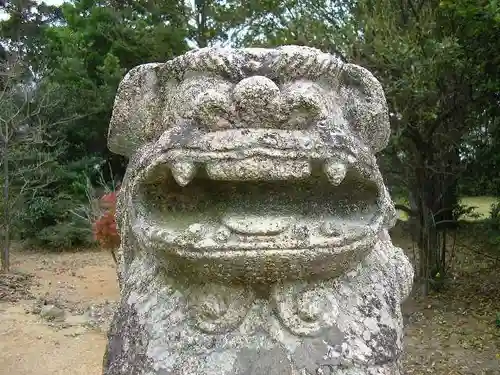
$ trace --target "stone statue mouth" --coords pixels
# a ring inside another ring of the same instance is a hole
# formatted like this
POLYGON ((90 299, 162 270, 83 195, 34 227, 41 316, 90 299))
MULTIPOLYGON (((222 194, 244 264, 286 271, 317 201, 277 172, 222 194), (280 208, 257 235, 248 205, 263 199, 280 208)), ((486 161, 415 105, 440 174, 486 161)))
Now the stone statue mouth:
POLYGON ((377 181, 366 177, 374 174, 336 160, 282 159, 253 156, 237 159, 225 159, 206 161, 172 159, 164 155, 146 169, 136 183, 137 210, 135 214, 135 231, 141 233, 140 238, 162 245, 178 255, 202 256, 226 253, 289 251, 315 249, 336 249, 340 252, 342 247, 351 247, 357 242, 366 242, 367 238, 373 239, 384 224, 383 189, 377 181))

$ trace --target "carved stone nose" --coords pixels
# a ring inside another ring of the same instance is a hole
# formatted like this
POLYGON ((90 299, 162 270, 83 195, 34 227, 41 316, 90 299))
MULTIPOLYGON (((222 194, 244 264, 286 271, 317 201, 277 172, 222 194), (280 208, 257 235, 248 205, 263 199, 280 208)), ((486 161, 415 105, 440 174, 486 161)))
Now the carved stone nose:
POLYGON ((291 224, 293 220, 291 217, 281 216, 267 216, 237 215, 225 215, 222 219, 222 223, 233 232, 241 234, 252 235, 276 235, 287 230, 291 224))

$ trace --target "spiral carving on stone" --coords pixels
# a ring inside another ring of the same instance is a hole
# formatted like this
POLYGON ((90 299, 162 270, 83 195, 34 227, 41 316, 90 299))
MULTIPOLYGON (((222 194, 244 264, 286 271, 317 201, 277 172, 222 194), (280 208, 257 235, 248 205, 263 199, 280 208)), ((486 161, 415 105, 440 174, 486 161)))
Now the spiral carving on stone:
POLYGON ((276 313, 281 323, 294 334, 298 336, 306 336, 313 337, 319 335, 326 326, 325 315, 327 311, 333 309, 321 292, 321 290, 313 287, 305 283, 294 283, 285 285, 279 284, 274 287, 272 292, 271 299, 276 313))
POLYGON ((241 324, 252 304, 255 298, 253 292, 249 289, 238 288, 221 285, 211 285, 205 284, 200 286, 192 287, 189 293, 188 300, 188 308, 190 317, 194 325, 200 330, 206 333, 217 334, 228 332, 237 328, 241 324))

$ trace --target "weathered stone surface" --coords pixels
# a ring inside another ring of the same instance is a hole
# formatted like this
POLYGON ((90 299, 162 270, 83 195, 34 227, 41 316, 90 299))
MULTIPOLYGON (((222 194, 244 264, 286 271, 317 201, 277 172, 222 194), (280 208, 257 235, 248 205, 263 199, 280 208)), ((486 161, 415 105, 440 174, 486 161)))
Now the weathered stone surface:
POLYGON ((413 270, 402 250, 393 246, 387 231, 395 221, 395 210, 377 166, 375 153, 386 146, 389 133, 387 106, 381 85, 368 71, 311 48, 290 46, 273 49, 200 49, 161 64, 148 64, 133 69, 123 80, 118 91, 109 134, 109 149, 131 158, 118 200, 117 217, 123 244, 118 254, 121 302, 111 327, 104 363, 104 375, 213 375, 322 374, 353 375, 399 375, 402 346, 402 321, 400 305, 411 289, 413 270))

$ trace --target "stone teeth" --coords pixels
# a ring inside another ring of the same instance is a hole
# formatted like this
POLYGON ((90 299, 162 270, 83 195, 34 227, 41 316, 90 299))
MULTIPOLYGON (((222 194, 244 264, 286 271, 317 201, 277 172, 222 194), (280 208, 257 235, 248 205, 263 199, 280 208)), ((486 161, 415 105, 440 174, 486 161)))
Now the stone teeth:
POLYGON ((334 162, 328 161, 328 162, 324 164, 324 171, 328 178, 331 183, 335 186, 337 186, 341 184, 344 179, 346 175, 347 169, 345 164, 338 162, 334 162))
POLYGON ((196 173, 196 168, 193 162, 174 162, 170 164, 171 171, 174 178, 179 185, 183 187, 187 185, 191 182, 194 177, 196 173))

